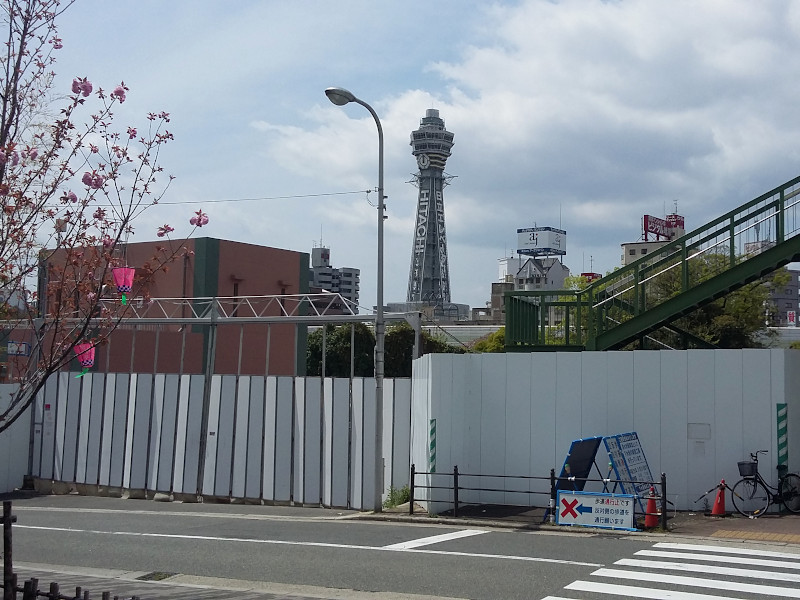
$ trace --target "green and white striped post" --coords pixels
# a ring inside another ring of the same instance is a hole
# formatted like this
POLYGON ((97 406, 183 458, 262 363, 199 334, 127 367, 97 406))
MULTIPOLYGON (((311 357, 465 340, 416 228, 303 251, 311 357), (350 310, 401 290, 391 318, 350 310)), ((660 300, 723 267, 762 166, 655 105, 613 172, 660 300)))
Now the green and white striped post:
POLYGON ((777 406, 777 465, 786 465, 788 461, 788 409, 786 403, 779 403, 777 406))
POLYGON ((436 419, 430 419, 429 428, 429 472, 434 473, 436 472, 436 419))

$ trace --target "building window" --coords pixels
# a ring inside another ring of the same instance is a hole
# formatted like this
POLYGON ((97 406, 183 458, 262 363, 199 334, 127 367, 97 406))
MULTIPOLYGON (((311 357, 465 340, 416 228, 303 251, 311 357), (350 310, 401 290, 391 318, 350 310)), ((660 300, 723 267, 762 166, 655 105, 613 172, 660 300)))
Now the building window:
POLYGON ((635 256, 635 249, 630 249, 629 251, 629 255, 631 256, 635 256))
POLYGON ((642 248, 640 253, 643 255, 647 253, 647 249, 646 248, 642 248))

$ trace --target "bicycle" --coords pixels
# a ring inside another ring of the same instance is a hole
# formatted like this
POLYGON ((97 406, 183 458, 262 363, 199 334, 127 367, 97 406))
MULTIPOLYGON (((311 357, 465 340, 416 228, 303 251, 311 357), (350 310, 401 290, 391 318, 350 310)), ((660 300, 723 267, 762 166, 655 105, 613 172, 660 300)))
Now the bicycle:
POLYGON ((777 488, 772 486, 763 479, 758 470, 758 454, 767 453, 767 450, 760 450, 750 454, 751 460, 738 462, 739 473, 743 477, 731 489, 734 508, 741 514, 749 518, 756 518, 764 514, 771 504, 782 503, 790 513, 800 514, 800 476, 794 473, 786 473, 785 465, 778 465, 779 479, 777 488))

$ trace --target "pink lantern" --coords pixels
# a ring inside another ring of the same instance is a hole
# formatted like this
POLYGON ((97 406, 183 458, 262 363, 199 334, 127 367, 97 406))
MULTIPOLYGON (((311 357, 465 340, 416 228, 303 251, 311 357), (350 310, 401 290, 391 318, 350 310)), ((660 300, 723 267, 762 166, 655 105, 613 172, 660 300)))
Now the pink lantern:
POLYGON ((121 303, 125 306, 127 303, 127 293, 131 292, 133 284, 133 280, 135 273, 135 269, 131 267, 117 267, 112 270, 112 276, 118 292, 121 292, 121 303))
POLYGON ((76 376, 76 378, 81 377, 87 373, 89 369, 94 365, 95 352, 95 348, 91 342, 82 342, 74 346, 74 350, 83 369, 80 374, 76 376))

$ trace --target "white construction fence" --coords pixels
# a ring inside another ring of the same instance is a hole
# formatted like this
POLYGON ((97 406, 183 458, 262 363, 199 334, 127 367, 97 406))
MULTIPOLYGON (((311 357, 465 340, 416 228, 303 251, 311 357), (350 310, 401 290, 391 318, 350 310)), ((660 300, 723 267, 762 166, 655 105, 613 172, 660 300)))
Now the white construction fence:
MULTIPOLYGON (((207 400, 204 375, 88 374, 80 378, 66 372, 50 379, 36 404, 30 472, 44 488, 51 482, 65 482, 86 493, 170 494, 188 500, 199 496, 365 509, 374 507, 375 379, 331 379, 292 377, 212 376, 207 400)), ((410 380, 384 380, 384 491, 409 484, 410 380)), ((29 457, 16 456, 20 464, 29 457)))
MULTIPOLYGON (((559 473, 573 439, 637 432, 655 481, 665 472, 668 480, 668 499, 678 510, 703 510, 694 500, 724 479, 732 485, 739 478, 737 463, 756 450, 770 450, 760 463, 762 476, 776 485, 778 463, 787 463, 790 471, 800 471, 800 350, 726 350, 571 352, 512 354, 429 354, 415 361, 412 388, 412 438, 411 461, 418 471, 428 471, 431 458, 431 424, 435 422, 435 456, 437 473, 451 472, 456 465, 461 473, 493 475, 547 477, 552 467, 559 473)), ((527 483, 537 495, 499 491, 462 491, 460 502, 547 506, 549 481, 527 483)), ((436 500, 428 510, 450 510, 451 490, 421 490, 414 496, 436 500)), ((470 486, 519 490, 522 482, 486 478, 470 486)), ((595 477, 605 476, 606 459, 598 455, 600 472, 595 477)), ((439 478, 437 485, 449 485, 439 478)))

